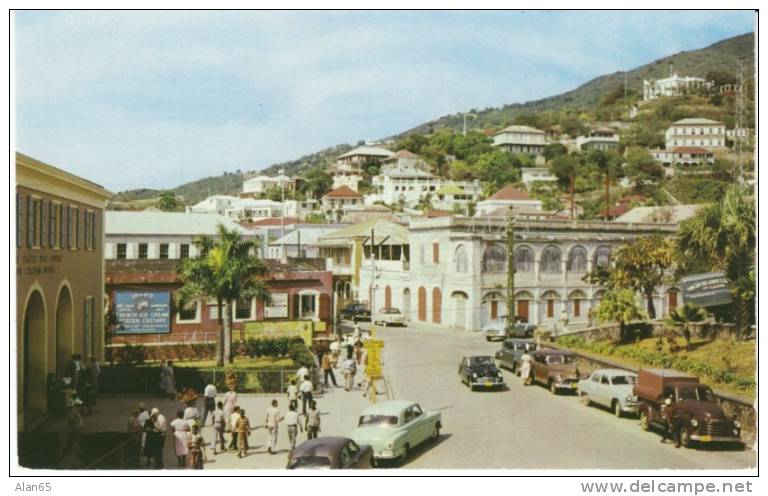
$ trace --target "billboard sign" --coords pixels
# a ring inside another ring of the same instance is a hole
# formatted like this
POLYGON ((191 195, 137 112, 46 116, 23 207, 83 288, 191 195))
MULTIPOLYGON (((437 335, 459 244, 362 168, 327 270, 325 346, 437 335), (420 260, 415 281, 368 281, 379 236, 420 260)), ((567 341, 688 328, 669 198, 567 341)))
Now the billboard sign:
POLYGON ((681 279, 680 284, 682 291, 684 302, 701 307, 707 307, 731 303, 732 299, 730 284, 728 280, 722 272, 714 272, 688 276, 681 279))
POLYGON ((170 291, 115 291, 115 313, 118 323, 116 330, 117 334, 170 333, 170 291))
POLYGON ((264 318, 288 318, 288 293, 271 293, 271 305, 265 306, 264 311, 264 318))

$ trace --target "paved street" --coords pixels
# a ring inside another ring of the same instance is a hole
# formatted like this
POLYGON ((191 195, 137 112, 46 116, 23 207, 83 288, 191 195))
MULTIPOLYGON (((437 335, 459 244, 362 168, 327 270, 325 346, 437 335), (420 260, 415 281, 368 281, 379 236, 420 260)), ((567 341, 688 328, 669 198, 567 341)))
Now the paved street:
POLYGON ((739 469, 754 466, 756 456, 750 451, 693 450, 677 449, 669 442, 662 444, 658 434, 641 431, 635 418, 618 419, 607 411, 582 405, 575 396, 553 396, 547 389, 537 386, 526 387, 508 371, 503 371, 509 390, 492 392, 472 392, 457 379, 458 364, 463 354, 493 354, 500 346, 499 342, 488 343, 480 333, 462 333, 449 331, 413 330, 406 328, 390 328, 377 330, 377 337, 386 340, 383 361, 396 399, 409 399, 419 402, 425 409, 442 410, 443 426, 440 442, 417 451, 406 468, 615 469, 739 469))

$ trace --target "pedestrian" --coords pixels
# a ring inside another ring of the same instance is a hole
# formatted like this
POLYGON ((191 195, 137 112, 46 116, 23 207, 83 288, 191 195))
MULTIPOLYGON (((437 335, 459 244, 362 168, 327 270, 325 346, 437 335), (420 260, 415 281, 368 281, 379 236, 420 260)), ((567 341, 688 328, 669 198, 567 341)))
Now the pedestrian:
POLYGON ((92 413, 95 402, 95 392, 91 381, 90 374, 83 374, 83 377, 80 383, 80 388, 77 394, 78 398, 82 401, 83 405, 82 407, 83 415, 89 415, 92 413))
MULTIPOLYGON (((562 334, 566 333, 569 320, 568 313, 564 307, 561 311, 559 321, 559 333, 562 334)), ((558 335, 557 331, 555 337, 557 337, 558 335)), ((556 328, 557 330, 557 325, 556 328)))
POLYGON ((153 423, 154 428, 153 432, 154 436, 154 443, 152 454, 154 461, 154 467, 160 469, 164 468, 163 461, 163 455, 167 426, 167 421, 157 408, 153 408, 150 415, 150 418, 153 423))
POLYGON ((170 360, 164 363, 161 362, 160 371, 160 377, 159 388, 169 399, 173 399, 176 394, 175 375, 172 361, 170 360))
POLYGON ((187 434, 188 458, 188 469, 201 470, 203 469, 205 459, 207 458, 205 452, 205 441, 197 425, 193 425, 190 432, 187 434))
POLYGON ((184 413, 182 409, 177 412, 177 418, 172 421, 170 425, 174 435, 174 445, 177 458, 177 463, 179 467, 185 467, 189 448, 188 438, 191 431, 191 426, 190 422, 184 419, 184 413))
POLYGON ((358 366, 360 366, 362 362, 363 352, 363 345, 361 340, 357 340, 354 345, 354 353, 356 362, 358 366))
POLYGON ((356 373, 356 362, 351 356, 346 358, 343 364, 343 371, 345 382, 345 391, 352 391, 354 384, 354 380, 356 373))
POLYGON ((331 355, 330 360, 332 369, 338 366, 340 347, 339 340, 338 336, 334 336, 332 341, 330 344, 330 351, 331 355))
POLYGON ((310 403, 309 411, 305 417, 305 429, 307 433, 307 439, 313 439, 317 438, 317 435, 320 430, 320 414, 317 408, 316 401, 312 400, 310 403))
POLYGON ((238 437, 237 430, 237 423, 240 418, 240 407, 235 406, 233 411, 229 418, 229 423, 231 434, 231 438, 229 448, 229 450, 237 450, 238 446, 237 445, 238 437))
POLYGON ((661 410, 661 416, 664 421, 664 429, 663 429, 661 442, 664 443, 668 438, 673 441, 676 448, 681 448, 681 427, 674 417, 674 410, 672 407, 674 400, 674 395, 670 392, 662 403, 661 410))
POLYGON ((149 421, 149 412, 146 408, 145 404, 140 402, 135 408, 139 411, 136 417, 136 423, 138 428, 141 433, 140 437, 139 452, 139 461, 142 455, 147 458, 147 465, 149 465, 149 455, 147 452, 146 447, 147 435, 146 426, 149 421))
POLYGON ((98 394, 99 386, 99 381, 101 372, 101 368, 99 362, 94 356, 90 356, 90 378, 93 385, 95 395, 98 394))
POLYGON ((304 431, 300 425, 299 420, 299 416, 296 410, 297 409, 295 405, 290 405, 288 411, 285 416, 285 422, 287 430, 289 442, 290 450, 291 452, 295 449, 297 437, 299 430, 304 431))
POLYGON ((216 400, 217 390, 215 384, 209 383, 204 390, 204 411, 202 416, 201 423, 204 426, 207 420, 209 412, 212 415, 216 409, 216 400))
POLYGON ((302 414, 306 415, 307 407, 308 402, 313 400, 313 385, 308 374, 303 377, 304 379, 299 388, 301 393, 302 401, 302 414))
POLYGON ((530 385, 531 381, 531 367, 532 357, 528 352, 527 349, 521 357, 520 376, 525 386, 530 385))
POLYGON ((217 404, 217 409, 212 413, 214 431, 215 435, 213 445, 213 455, 217 454, 216 445, 218 441, 222 452, 226 452, 226 444, 224 435, 226 428, 227 418, 223 409, 223 402, 219 401, 217 404))
POLYGON ((324 384, 327 389, 329 385, 328 379, 331 378, 332 383, 334 387, 337 387, 337 384, 335 376, 332 365, 331 357, 329 353, 325 353, 322 358, 321 363, 321 367, 323 370, 324 380, 324 384))
POLYGON ((266 410, 265 425, 267 429, 269 437, 269 443, 268 450, 269 454, 275 454, 277 441, 279 422, 283 420, 283 419, 278 408, 278 401, 274 398, 271 402, 271 406, 266 410))
POLYGON ((189 421, 201 427, 199 410, 196 405, 197 393, 190 388, 186 389, 181 398, 182 402, 187 406, 184 412, 184 419, 189 421))
POLYGON ((85 429, 81 410, 82 402, 78 399, 74 399, 73 405, 68 414, 67 423, 67 428, 64 441, 59 455, 59 460, 62 460, 72 451, 79 462, 82 462, 83 458, 82 448, 80 444, 80 438, 81 434, 85 429))
POLYGON ((238 437, 238 458, 241 458, 247 455, 248 443, 247 438, 250 434, 251 428, 248 418, 244 409, 240 409, 240 417, 237 421, 235 430, 236 430, 238 437))
POLYGON ((67 367, 67 373, 66 375, 72 379, 72 387, 77 391, 80 386, 81 381, 85 372, 85 367, 82 361, 82 356, 79 354, 73 354, 67 367))
POLYGON ((307 367, 302 365, 302 366, 297 372, 296 379, 298 384, 302 384, 301 383, 306 375, 308 375, 309 372, 307 367))
POLYGON ((287 395, 289 403, 289 407, 292 405, 297 407, 298 403, 298 395, 299 391, 296 379, 291 379, 291 383, 287 388, 287 395))

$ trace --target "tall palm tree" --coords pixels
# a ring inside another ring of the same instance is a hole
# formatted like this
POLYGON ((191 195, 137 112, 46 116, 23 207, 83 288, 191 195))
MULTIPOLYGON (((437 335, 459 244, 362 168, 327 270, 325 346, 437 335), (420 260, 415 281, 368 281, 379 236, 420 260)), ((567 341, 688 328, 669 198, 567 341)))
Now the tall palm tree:
POLYGON ((612 153, 601 150, 593 150, 587 154, 587 160, 595 165, 601 172, 604 176, 605 180, 605 200, 606 204, 605 219, 607 222, 610 208, 610 186, 611 174, 618 169, 617 158, 612 153))
POLYGON ((728 190, 722 202, 710 205, 694 217, 681 224, 677 242, 679 258, 683 261, 695 260, 712 270, 722 270, 731 283, 734 309, 733 315, 737 333, 742 333, 751 319, 755 301, 755 288, 756 222, 754 201, 745 197, 736 187, 728 190))
POLYGON ((201 236, 194 240, 194 244, 198 251, 198 257, 181 260, 177 269, 182 286, 176 293, 176 300, 179 307, 192 300, 203 297, 214 298, 217 302, 219 317, 219 338, 217 342, 217 365, 221 366, 233 363, 231 302, 244 298, 254 298, 267 303, 272 300, 264 281, 257 277, 267 272, 263 262, 252 254, 258 245, 252 241, 244 241, 236 230, 228 231, 224 225, 218 224, 218 237, 201 236))

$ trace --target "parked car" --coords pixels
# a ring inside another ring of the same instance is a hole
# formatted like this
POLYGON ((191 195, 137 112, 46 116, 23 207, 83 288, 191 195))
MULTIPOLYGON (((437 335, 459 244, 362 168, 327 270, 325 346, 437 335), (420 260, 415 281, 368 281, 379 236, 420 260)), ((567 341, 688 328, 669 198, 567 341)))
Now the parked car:
POLYGON ((411 450, 426 441, 436 441, 442 428, 441 413, 425 411, 415 402, 403 400, 393 400, 374 404, 363 411, 359 418, 358 426, 349 436, 360 445, 366 444, 372 447, 374 460, 398 459, 401 463, 407 459, 411 450))
POLYGON ((473 391, 476 387, 495 388, 499 388, 504 385, 503 374, 497 367, 492 356, 470 356, 468 357, 463 357, 458 369, 459 379, 473 391))
POLYGON ((714 394, 710 388, 699 383, 698 377, 688 375, 674 370, 662 369, 640 369, 634 391, 638 398, 638 409, 640 417, 640 425, 643 430, 649 430, 653 425, 664 429, 668 427, 667 418, 671 418, 675 428, 679 429, 682 446, 693 447, 694 443, 741 443, 741 424, 735 416, 728 418, 716 400, 714 394))
POLYGON ((578 386, 579 394, 583 403, 588 406, 592 403, 599 404, 610 408, 617 417, 622 417, 626 412, 633 415, 637 414, 637 397, 632 390, 637 381, 637 374, 619 369, 600 369, 595 371, 587 378, 580 380, 578 386))
POLYGON ((365 469, 372 468, 373 462, 373 455, 371 445, 359 445, 351 439, 344 437, 321 437, 306 441, 295 448, 289 459, 287 468, 292 469, 365 469))
POLYGON ((580 379, 580 374, 576 362, 574 354, 568 351, 560 350, 545 350, 541 349, 536 351, 532 354, 532 375, 533 381, 547 386, 553 394, 557 394, 562 390, 576 390, 580 379))
POLYGON ((523 322, 517 322, 513 325, 511 333, 507 331, 507 316, 502 316, 495 320, 485 325, 482 329, 485 335, 487 341, 502 340, 508 337, 512 337, 527 338, 532 337, 536 327, 535 325, 523 322))
POLYGON ((405 317, 400 311, 399 309, 393 308, 383 308, 376 314, 373 320, 374 324, 386 326, 390 325, 404 325, 405 321, 405 317))
POLYGON ((351 303, 344 307, 340 312, 341 318, 347 320, 352 320, 353 322, 364 321, 370 321, 371 317, 370 310, 362 303, 351 303))
POLYGON ((519 376, 519 369, 522 357, 526 352, 531 353, 538 349, 538 345, 534 340, 530 339, 511 338, 504 341, 500 350, 495 353, 497 366, 508 369, 519 376))

